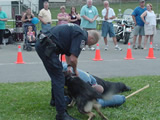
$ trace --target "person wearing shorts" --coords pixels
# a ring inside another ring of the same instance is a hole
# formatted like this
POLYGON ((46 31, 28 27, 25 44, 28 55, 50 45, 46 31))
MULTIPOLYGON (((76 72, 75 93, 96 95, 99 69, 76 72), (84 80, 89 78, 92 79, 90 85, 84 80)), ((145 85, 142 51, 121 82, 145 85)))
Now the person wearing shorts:
POLYGON ((118 46, 116 37, 113 25, 113 19, 115 19, 116 15, 115 17, 115 13, 113 9, 109 7, 109 3, 108 1, 104 1, 104 9, 102 11, 103 20, 102 25, 102 36, 104 37, 105 47, 106 52, 108 49, 107 35, 109 34, 110 35, 108 36, 113 38, 113 41, 115 45, 115 50, 123 51, 121 50, 123 49, 118 46))
POLYGON ((145 36, 144 45, 144 49, 147 49, 146 46, 149 36, 150 38, 150 42, 153 42, 153 37, 155 33, 156 35, 156 16, 153 10, 152 9, 152 4, 148 3, 150 4, 147 4, 147 9, 141 16, 142 19, 145 24, 144 26, 145 36))
POLYGON ((133 12, 132 15, 133 20, 135 24, 134 30, 133 35, 134 33, 133 42, 133 49, 137 49, 136 44, 135 46, 137 37, 139 34, 138 45, 138 49, 143 49, 143 47, 141 45, 142 40, 142 36, 146 35, 144 33, 144 23, 141 18, 140 16, 142 15, 145 10, 146 12, 145 1, 146 0, 139 0, 140 4, 140 6, 136 7, 133 12))

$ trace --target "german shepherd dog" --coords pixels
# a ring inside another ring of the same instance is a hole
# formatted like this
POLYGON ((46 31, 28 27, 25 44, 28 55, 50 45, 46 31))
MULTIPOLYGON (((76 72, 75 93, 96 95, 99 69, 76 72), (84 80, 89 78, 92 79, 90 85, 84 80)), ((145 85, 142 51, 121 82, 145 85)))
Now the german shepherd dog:
POLYGON ((108 98, 108 95, 112 95, 123 92, 127 91, 131 91, 131 88, 130 87, 125 85, 124 83, 120 82, 112 82, 106 81, 96 76, 92 75, 96 80, 98 82, 96 83, 102 86, 104 90, 102 94, 104 100, 107 95, 108 98))
POLYGON ((95 101, 99 98, 102 98, 102 95, 99 93, 87 83, 86 83, 78 77, 76 76, 74 76, 65 72, 64 74, 65 76, 65 82, 66 80, 65 84, 67 88, 68 94, 71 98, 75 100, 77 107, 80 113, 85 114, 89 116, 88 120, 92 120, 95 116, 95 115, 92 111, 92 109, 95 109, 99 115, 100 115, 103 120, 108 120, 100 110, 101 105, 96 102, 98 101, 95 101))

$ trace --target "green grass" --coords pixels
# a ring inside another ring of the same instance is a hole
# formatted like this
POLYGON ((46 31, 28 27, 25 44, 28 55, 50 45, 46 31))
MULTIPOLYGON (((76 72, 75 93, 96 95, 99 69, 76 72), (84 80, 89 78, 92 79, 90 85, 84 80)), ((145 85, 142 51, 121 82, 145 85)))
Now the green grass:
MULTIPOLYGON (((51 87, 50 82, 29 82, 25 83, 1 83, 0 86, 0 120, 55 120, 56 111, 55 108, 49 106, 50 96, 50 89, 51 87)), ((140 76, 142 77, 138 77, 116 78, 108 78, 104 80, 106 80, 115 82, 120 81, 125 83, 132 88, 132 91, 123 93, 123 95, 127 95, 126 96, 148 84, 150 84, 150 88, 147 89, 143 91, 138 94, 131 97, 131 98, 127 99, 126 103, 121 106, 117 108, 108 108, 102 109, 102 112, 111 120, 159 120, 160 118, 160 76, 140 76)), ((83 115, 78 112, 76 107, 72 108, 69 108, 68 111, 71 115, 79 119, 80 120, 87 120, 87 116, 83 115)), ((95 119, 96 120, 100 120, 100 117, 97 115, 95 119)))

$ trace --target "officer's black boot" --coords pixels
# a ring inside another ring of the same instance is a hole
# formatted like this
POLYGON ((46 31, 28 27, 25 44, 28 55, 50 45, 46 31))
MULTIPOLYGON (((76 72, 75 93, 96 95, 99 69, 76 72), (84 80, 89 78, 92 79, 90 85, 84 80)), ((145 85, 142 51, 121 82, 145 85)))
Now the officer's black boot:
POLYGON ((72 117, 66 112, 64 114, 58 115, 57 113, 56 118, 56 120, 79 120, 72 117))
POLYGON ((55 100, 51 99, 50 104, 50 106, 54 107, 55 105, 55 100))

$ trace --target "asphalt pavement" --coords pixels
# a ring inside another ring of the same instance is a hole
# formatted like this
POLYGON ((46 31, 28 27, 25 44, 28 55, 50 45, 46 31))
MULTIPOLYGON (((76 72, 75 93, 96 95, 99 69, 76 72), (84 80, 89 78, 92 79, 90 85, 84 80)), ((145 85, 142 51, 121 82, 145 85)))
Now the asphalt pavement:
MULTIPOLYGON (((126 58, 127 47, 129 47, 121 42, 118 43, 121 48, 123 48, 123 51, 115 51, 114 49, 114 45, 112 39, 108 39, 109 50, 107 51, 104 50, 105 45, 104 44, 103 37, 99 42, 102 61, 95 61, 91 60, 95 57, 95 51, 91 51, 87 50, 86 51, 82 51, 79 57, 78 65, 78 69, 79 68, 90 73, 102 78, 119 77, 137 76, 150 75, 160 75, 160 51, 156 50, 154 50, 154 55, 157 59, 147 59, 144 57, 148 56, 148 49, 146 50, 138 50, 140 49, 134 50, 132 48, 132 56, 136 59, 132 60, 124 60, 125 56, 126 58)), ((15 62, 17 58, 18 44, 19 44, 23 45, 23 43, 17 43, 17 44, 11 45, 1 46, 0 53, 0 82, 6 83, 19 82, 41 81, 46 81, 50 80, 50 79, 42 63, 35 50, 34 49, 30 52, 29 52, 22 50, 23 59, 25 63, 26 64, 17 64, 13 63, 15 62)), ((157 33, 154 38, 154 46, 159 47, 160 47, 160 31, 157 31, 157 33)), ((131 45, 132 43, 133 39, 130 39, 131 45)), ((147 47, 149 48, 149 41, 147 47)))

